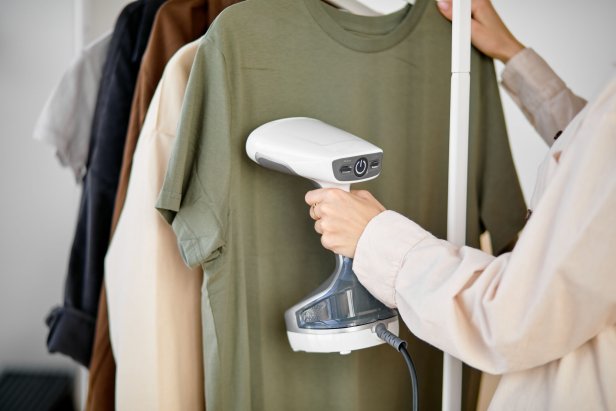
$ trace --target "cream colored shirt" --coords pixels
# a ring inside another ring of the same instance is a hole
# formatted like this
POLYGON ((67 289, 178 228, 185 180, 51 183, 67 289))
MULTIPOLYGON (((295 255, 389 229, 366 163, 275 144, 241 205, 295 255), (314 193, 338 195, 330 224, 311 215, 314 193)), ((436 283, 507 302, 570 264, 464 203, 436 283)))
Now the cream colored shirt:
POLYGON ((503 375, 490 406, 492 410, 547 410, 616 409, 616 191, 616 78, 611 82, 600 96, 565 126, 585 102, 573 95, 540 58, 530 50, 525 50, 519 58, 510 62, 503 77, 506 86, 548 143, 560 128, 565 130, 553 145, 540 168, 531 206, 533 212, 513 252, 496 257, 468 247, 458 247, 436 238, 411 221, 392 211, 385 211, 371 221, 360 238, 354 259, 354 268, 363 285, 387 305, 398 308, 403 320, 417 336, 473 366, 490 373, 503 375))
POLYGON ((175 234, 154 208, 165 175, 167 164, 176 135, 176 130, 189 73, 197 48, 197 43, 191 43, 179 50, 168 63, 149 108, 137 146, 125 204, 105 260, 106 284, 110 322, 110 339, 117 365, 116 384, 116 409, 121 410, 204 410, 200 291, 202 280, 202 269, 190 269, 185 266, 178 251, 175 234))

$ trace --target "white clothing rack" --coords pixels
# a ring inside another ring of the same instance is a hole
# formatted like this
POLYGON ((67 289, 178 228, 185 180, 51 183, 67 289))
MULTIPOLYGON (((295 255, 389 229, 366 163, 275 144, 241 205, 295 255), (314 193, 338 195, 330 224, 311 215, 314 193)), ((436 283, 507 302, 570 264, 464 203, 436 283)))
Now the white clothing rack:
MULTIPOLYGON (((452 41, 452 64, 450 111, 449 161, 448 196, 447 240, 462 247, 466 242, 467 177, 468 163, 468 140, 470 85, 470 55, 471 33, 471 0, 453 0, 452 41)), ((444 353, 442 407, 442 411, 456 411, 461 409, 462 361, 444 353)))

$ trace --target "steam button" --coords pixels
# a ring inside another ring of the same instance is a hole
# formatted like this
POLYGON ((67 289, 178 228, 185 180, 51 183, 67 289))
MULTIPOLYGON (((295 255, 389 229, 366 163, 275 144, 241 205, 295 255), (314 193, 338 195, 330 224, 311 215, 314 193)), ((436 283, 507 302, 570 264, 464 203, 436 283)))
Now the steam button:
POLYGON ((340 169, 341 174, 347 174, 351 173, 352 169, 350 166, 345 166, 347 165, 343 166, 340 169))
POLYGON ((361 177, 365 175, 368 169, 368 162, 366 158, 362 157, 355 162, 354 169, 354 173, 357 177, 361 177))

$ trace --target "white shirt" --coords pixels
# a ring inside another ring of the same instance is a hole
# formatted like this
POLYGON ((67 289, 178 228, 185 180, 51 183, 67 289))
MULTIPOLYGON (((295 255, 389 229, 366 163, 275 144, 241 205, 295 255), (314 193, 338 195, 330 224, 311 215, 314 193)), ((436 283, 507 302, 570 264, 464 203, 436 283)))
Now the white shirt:
POLYGON ((54 147, 58 160, 63 166, 71 168, 77 181, 80 183, 85 174, 91 135, 92 122, 103 69, 111 39, 111 33, 107 33, 85 48, 71 64, 66 71, 48 99, 36 123, 33 133, 35 139, 46 142, 54 147))
MULTIPOLYGON (((497 410, 551 410, 616 409, 616 248, 613 242, 616 237, 616 84, 615 78, 599 97, 574 118, 551 148, 541 167, 531 205, 533 212, 513 252, 496 257, 468 247, 458 247, 436 238, 411 221, 392 211, 385 211, 371 221, 360 238, 355 255, 354 270, 365 287, 387 305, 398 308, 402 318, 414 334, 474 367, 493 374, 503 374, 489 409, 497 410)), ((532 69, 504 74, 505 85, 547 141, 583 106, 583 100, 576 98, 532 50, 526 50, 521 57, 532 69)))

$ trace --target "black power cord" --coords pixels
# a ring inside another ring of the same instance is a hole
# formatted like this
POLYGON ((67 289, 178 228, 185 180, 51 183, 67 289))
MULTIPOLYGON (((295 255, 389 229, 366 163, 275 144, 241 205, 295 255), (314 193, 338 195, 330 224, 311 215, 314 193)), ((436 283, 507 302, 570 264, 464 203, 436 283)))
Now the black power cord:
POLYGON ((379 323, 375 329, 377 336, 391 346, 401 353, 407 365, 411 379, 412 389, 412 407, 413 411, 418 411, 418 386, 416 370, 413 362, 406 348, 407 346, 407 342, 389 331, 383 323, 379 323))

